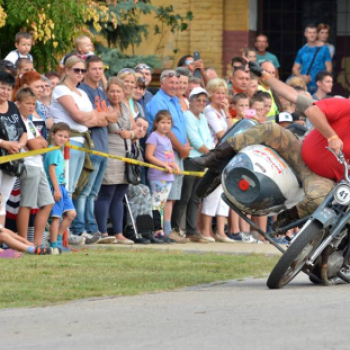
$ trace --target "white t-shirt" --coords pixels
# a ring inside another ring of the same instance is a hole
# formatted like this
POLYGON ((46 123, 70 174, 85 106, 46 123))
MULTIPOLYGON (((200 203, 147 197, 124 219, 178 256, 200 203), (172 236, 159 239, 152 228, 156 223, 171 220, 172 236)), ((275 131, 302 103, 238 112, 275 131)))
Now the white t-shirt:
POLYGON ((18 59, 21 58, 28 58, 32 61, 33 61, 33 57, 29 54, 28 55, 24 55, 20 54, 17 50, 12 50, 5 58, 5 60, 7 60, 11 62, 15 65, 18 59))
POLYGON ((216 134, 221 131, 226 131, 228 126, 227 125, 226 116, 224 111, 222 110, 218 111, 214 109, 211 105, 209 105, 204 109, 204 113, 208 123, 213 139, 215 143, 216 144, 218 140, 216 134))
MULTIPOLYGON (((32 121, 27 120, 23 118, 22 119, 26 126, 27 130, 27 139, 28 141, 34 139, 38 136, 40 136, 40 133, 36 128, 32 121)), ((33 156, 24 158, 24 164, 30 166, 34 166, 43 168, 43 160, 42 155, 35 155, 37 156, 33 156)))
MULTIPOLYGON (((65 122, 69 125, 71 129, 81 132, 85 132, 89 129, 85 126, 73 120, 73 119, 68 112, 59 101, 60 97, 68 95, 72 97, 79 110, 85 112, 91 112, 93 109, 93 107, 88 96, 84 91, 79 89, 80 95, 78 93, 74 92, 64 85, 59 85, 54 88, 52 95, 52 100, 50 108, 51 113, 53 117, 55 123, 61 122, 65 122)), ((85 138, 81 137, 74 137, 70 139, 72 140, 83 143, 85 138)))

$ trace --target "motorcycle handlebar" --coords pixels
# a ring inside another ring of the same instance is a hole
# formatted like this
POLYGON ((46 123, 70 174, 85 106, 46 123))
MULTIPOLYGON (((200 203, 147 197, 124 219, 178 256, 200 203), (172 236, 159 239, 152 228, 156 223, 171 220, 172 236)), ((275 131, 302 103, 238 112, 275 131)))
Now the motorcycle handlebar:
POLYGON ((332 148, 326 147, 336 158, 340 164, 342 164, 344 167, 344 176, 345 180, 349 183, 350 182, 349 177, 349 164, 347 160, 346 160, 344 155, 341 149, 338 155, 331 149, 332 148))

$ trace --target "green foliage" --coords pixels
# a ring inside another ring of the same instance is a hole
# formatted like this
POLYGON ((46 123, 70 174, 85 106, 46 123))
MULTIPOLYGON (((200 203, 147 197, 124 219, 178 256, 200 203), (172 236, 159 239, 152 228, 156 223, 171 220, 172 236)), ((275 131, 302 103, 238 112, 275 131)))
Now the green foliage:
POLYGON ((41 70, 46 70, 57 67, 56 55, 65 53, 71 49, 72 45, 72 37, 76 34, 77 28, 82 28, 84 21, 84 15, 83 11, 85 4, 85 0, 62 0, 58 1, 42 0, 3 0, 2 5, 7 15, 6 26, 0 29, 0 35, 2 58, 10 51, 14 49, 14 39, 17 32, 30 30, 36 36, 43 36, 42 40, 37 40, 32 50, 36 67, 41 70), (50 23, 55 23, 52 29, 50 23), (45 14, 44 18, 41 16, 45 14))
POLYGON ((100 46, 96 48, 99 50, 102 59, 105 64, 109 67, 106 73, 107 78, 111 76, 115 75, 123 68, 134 68, 137 64, 141 62, 146 64, 153 68, 161 68, 161 63, 156 55, 146 56, 140 55, 142 56, 129 56, 123 53, 117 49, 107 49, 100 46))
MULTIPOLYGON (((168 7, 161 6, 157 9, 155 18, 160 22, 160 25, 155 25, 154 30, 154 34, 159 35, 160 37, 156 50, 157 54, 158 53, 162 52, 164 48, 163 41, 166 34, 168 30, 175 35, 175 42, 177 44, 178 36, 179 32, 182 32, 188 29, 188 22, 193 21, 193 13, 189 10, 184 17, 179 14, 174 13, 174 9, 172 5, 166 6, 168 7)), ((175 48, 172 50, 175 55, 178 51, 177 45, 175 44, 175 48)))
MULTIPOLYGON (((102 24, 100 24, 102 28, 100 34, 106 38, 109 47, 116 46, 121 50, 126 50, 130 45, 135 46, 140 45, 143 39, 147 38, 148 34, 149 34, 148 25, 143 25, 139 24, 140 14, 149 14, 157 9, 156 7, 152 5, 150 0, 139 0, 136 5, 133 0, 120 1, 115 6, 111 4, 109 7, 109 11, 115 14, 118 24, 117 28, 114 28, 113 23, 109 22, 102 24)), ((90 26, 91 30, 94 29, 90 26)))

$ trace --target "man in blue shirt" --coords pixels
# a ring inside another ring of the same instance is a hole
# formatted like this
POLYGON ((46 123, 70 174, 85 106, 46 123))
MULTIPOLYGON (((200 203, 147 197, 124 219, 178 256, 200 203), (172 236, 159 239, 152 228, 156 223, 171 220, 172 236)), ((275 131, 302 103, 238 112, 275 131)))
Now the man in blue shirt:
MULTIPOLYGON (((175 159, 181 170, 183 170, 183 159, 189 157, 190 147, 187 139, 186 130, 186 124, 185 117, 182 111, 178 97, 176 97, 177 91, 179 84, 179 74, 174 70, 169 70, 167 69, 162 72, 160 79, 160 89, 146 106, 146 116, 149 123, 149 133, 152 129, 155 116, 159 110, 168 110, 172 117, 172 128, 168 136, 171 140, 174 151, 175 159)), ((163 229, 166 235, 170 235, 172 230, 171 225, 171 219, 172 209, 175 201, 180 199, 181 195, 182 181, 183 176, 176 175, 167 202, 164 208, 164 225, 163 229)), ((175 240, 179 243, 185 243, 189 241, 188 239, 184 238, 179 235, 175 240)))
MULTIPOLYGON (((102 181, 104 175, 107 168, 107 158, 90 154, 90 160, 94 169, 90 175, 87 183, 77 198, 73 202, 77 212, 77 216, 73 222, 71 228, 74 235, 83 235, 86 239, 86 244, 101 243, 114 243, 115 237, 104 237, 99 233, 94 214, 94 206, 102 181)), ((108 153, 108 133, 107 126, 109 122, 117 122, 117 113, 110 108, 107 97, 101 88, 100 84, 103 74, 103 62, 99 56, 93 55, 86 58, 87 72, 83 82, 78 88, 86 92, 92 104, 93 108, 100 112, 106 112, 99 114, 98 126, 90 127, 91 137, 95 146, 94 150, 106 153, 108 153)))
POLYGON ((308 42, 298 51, 296 59, 292 69, 292 72, 294 75, 302 77, 307 85, 308 90, 311 94, 315 93, 317 88, 316 83, 316 77, 317 73, 321 71, 325 71, 332 72, 332 66, 330 53, 328 48, 326 45, 318 46, 317 41, 317 29, 315 25, 308 25, 305 30, 304 34, 308 42))
POLYGON ((255 41, 255 45, 257 52, 257 62, 260 63, 264 61, 271 61, 275 67, 276 69, 276 76, 278 79, 279 75, 279 74, 278 70, 280 66, 278 59, 275 55, 270 52, 266 51, 269 45, 268 38, 265 34, 260 34, 256 37, 255 41))

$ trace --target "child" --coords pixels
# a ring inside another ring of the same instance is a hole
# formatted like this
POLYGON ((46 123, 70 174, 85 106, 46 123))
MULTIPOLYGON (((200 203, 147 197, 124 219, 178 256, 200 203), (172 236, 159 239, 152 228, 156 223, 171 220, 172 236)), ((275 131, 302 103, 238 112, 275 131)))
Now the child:
POLYGON ((268 121, 275 122, 275 115, 269 115, 271 110, 272 105, 273 103, 271 95, 267 92, 259 91, 259 95, 263 98, 265 106, 264 111, 265 116, 266 114, 266 120, 268 121))
MULTIPOLYGON (((162 223, 164 207, 171 189, 172 183, 174 180, 173 170, 180 173, 180 170, 174 159, 174 155, 172 145, 167 133, 171 130, 172 124, 172 118, 169 112, 165 110, 161 110, 156 115, 153 126, 153 131, 146 141, 146 147, 145 158, 152 164, 166 169, 168 173, 163 172, 163 171, 150 168, 148 171, 148 177, 152 194, 153 210, 157 210, 160 211, 162 223)), ((171 222, 164 222, 163 226, 166 232, 171 232, 171 222)), ((164 232, 157 232, 161 239, 164 236, 164 232)))
MULTIPOLYGON (((52 220, 50 230, 50 247, 63 249, 62 242, 63 235, 65 231, 70 225, 76 216, 76 212, 72 200, 67 191, 65 186, 66 182, 64 171, 64 159, 62 149, 47 153, 45 159, 44 165, 46 173, 50 183, 55 202, 51 215, 52 220), (63 216, 61 224, 60 221, 63 216)), ((49 147, 57 147, 55 146, 63 147, 70 137, 70 128, 68 124, 61 122, 54 125, 52 131, 52 143, 49 147)))
POLYGON ((255 120, 260 123, 267 121, 266 120, 266 115, 264 98, 262 97, 260 93, 258 93, 254 95, 250 101, 250 108, 254 110, 255 110, 255 116, 251 118, 255 120))
POLYGON ((15 39, 15 44, 16 50, 11 51, 6 57, 5 60, 12 62, 15 66, 17 61, 20 58, 27 58, 32 61, 33 61, 33 57, 29 53, 31 49, 32 45, 32 37, 30 33, 26 32, 20 32, 16 34, 15 39))
MULTIPOLYGON (((43 165, 43 159, 41 155, 24 158, 25 171, 20 175, 20 186, 21 192, 20 207, 17 218, 17 222, 18 232, 21 237, 27 238, 28 226, 31 208, 39 208, 36 216, 34 228, 34 246, 42 246, 42 239, 46 224, 54 203, 50 188, 45 173, 43 165)), ((46 141, 40 134, 29 117, 34 113, 37 98, 33 90, 27 86, 19 89, 16 95, 17 105, 23 120, 26 125, 28 136, 27 147, 31 150, 46 148, 48 145, 46 141)), ((60 254, 60 250, 56 249, 52 254, 60 254)))
POLYGON ((28 58, 19 58, 16 63, 17 71, 17 75, 19 76, 29 71, 35 71, 35 69, 32 61, 28 58))
POLYGON ((293 122, 293 116, 288 112, 282 112, 275 116, 275 122, 281 126, 282 128, 286 128, 292 124, 293 122))
POLYGON ((75 50, 72 52, 64 56, 60 62, 60 68, 64 68, 65 61, 72 55, 76 55, 77 56, 85 61, 87 57, 94 55, 94 52, 92 51, 93 47, 93 45, 89 37, 85 36, 86 35, 81 35, 76 39, 75 44, 75 50))
POLYGON ((89 56, 94 55, 94 52, 92 51, 93 47, 93 45, 89 37, 82 35, 83 36, 79 36, 76 40, 75 45, 76 52, 78 53, 78 57, 79 57, 84 60, 89 56))
POLYGON ((54 255, 54 251, 52 248, 38 247, 34 246, 32 243, 21 237, 17 235, 12 231, 7 229, 0 225, 0 244, 6 244, 10 249, 4 250, 0 248, 0 258, 18 258, 23 255, 12 250, 13 249, 30 254, 41 255, 54 255))
POLYGON ((247 94, 243 93, 238 93, 233 96, 232 107, 236 112, 236 116, 233 120, 233 124, 234 124, 243 119, 246 117, 246 112, 249 108, 249 99, 247 94))

